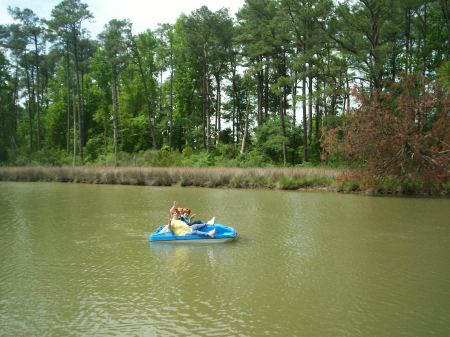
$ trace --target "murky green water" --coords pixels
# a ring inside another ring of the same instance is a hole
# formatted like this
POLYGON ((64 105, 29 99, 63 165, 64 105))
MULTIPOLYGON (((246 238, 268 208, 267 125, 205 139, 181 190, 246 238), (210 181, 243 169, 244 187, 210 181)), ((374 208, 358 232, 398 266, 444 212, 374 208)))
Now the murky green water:
POLYGON ((450 199, 379 198, 329 193, 112 186, 30 183, 0 183, 0 336, 321 336, 450 336, 450 199), (191 207, 203 220, 215 214, 217 222, 234 226, 240 234, 236 242, 213 245, 183 245, 151 244, 146 240, 153 228, 164 222, 172 200, 191 207))

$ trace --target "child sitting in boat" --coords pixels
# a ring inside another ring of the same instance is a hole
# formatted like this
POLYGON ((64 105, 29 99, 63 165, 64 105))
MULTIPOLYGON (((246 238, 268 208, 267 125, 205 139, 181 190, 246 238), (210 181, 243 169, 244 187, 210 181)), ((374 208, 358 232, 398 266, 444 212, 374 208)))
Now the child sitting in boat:
MULTIPOLYGON (((201 220, 196 220, 192 221, 192 220, 195 216, 195 214, 192 214, 191 216, 191 210, 188 208, 177 208, 178 211, 180 215, 180 219, 190 226, 191 226, 195 224, 200 224, 205 223, 201 220)), ((208 222, 207 224, 212 224, 208 222)))
POLYGON ((195 213, 191 215, 191 210, 188 208, 177 208, 178 212, 180 215, 181 220, 185 222, 186 224, 191 225, 192 225, 191 220, 195 217, 195 213))

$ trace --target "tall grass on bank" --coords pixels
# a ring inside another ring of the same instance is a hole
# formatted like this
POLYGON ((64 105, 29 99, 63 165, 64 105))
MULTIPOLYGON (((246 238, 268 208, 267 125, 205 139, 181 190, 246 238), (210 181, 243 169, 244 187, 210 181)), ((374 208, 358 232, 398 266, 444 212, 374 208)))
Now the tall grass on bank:
POLYGON ((155 186, 171 186, 175 185, 182 186, 248 188, 264 188, 291 189, 326 187, 331 188, 336 178, 340 177, 343 171, 338 169, 320 168, 219 168, 165 167, 73 167, 69 166, 57 167, 29 166, 27 167, 0 167, 0 181, 37 181, 105 184, 140 185, 155 186))

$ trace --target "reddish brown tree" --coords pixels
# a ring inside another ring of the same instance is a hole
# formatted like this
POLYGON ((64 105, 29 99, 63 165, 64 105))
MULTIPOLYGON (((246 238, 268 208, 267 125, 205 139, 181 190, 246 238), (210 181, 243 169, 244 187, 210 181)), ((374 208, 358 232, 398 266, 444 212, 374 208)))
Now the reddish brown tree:
POLYGON ((371 96, 359 90, 353 92, 359 102, 358 108, 354 109, 345 117, 342 125, 326 131, 323 141, 325 157, 339 152, 344 160, 360 164, 369 184, 376 184, 387 178, 395 178, 401 181, 410 181, 420 184, 425 191, 449 182, 450 144, 450 93, 441 89, 437 83, 432 83, 424 78, 404 76, 400 82, 386 84, 386 89, 371 96))

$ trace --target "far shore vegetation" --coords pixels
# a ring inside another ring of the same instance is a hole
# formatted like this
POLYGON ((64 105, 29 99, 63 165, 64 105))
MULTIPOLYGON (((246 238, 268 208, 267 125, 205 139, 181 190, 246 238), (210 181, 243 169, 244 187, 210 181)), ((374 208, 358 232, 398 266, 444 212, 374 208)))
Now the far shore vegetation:
POLYGON ((99 184, 119 184, 123 185, 201 187, 218 188, 270 189, 289 190, 312 190, 361 193, 373 195, 434 195, 447 196, 450 190, 450 186, 437 186, 427 190, 420 183, 409 180, 400 180, 393 177, 380 179, 376 185, 369 185, 362 175, 355 170, 340 168, 314 167, 299 167, 283 168, 279 167, 263 168, 211 167, 138 167, 126 166, 122 167, 112 166, 32 166, 10 167, 2 166, 0 170, 0 181, 45 182, 53 182, 99 184))
POLYGON ((175 21, 136 34, 130 20, 111 19, 94 39, 85 25, 96 16, 82 0, 61 0, 47 17, 40 17, 30 8, 0 8, 9 11, 13 24, 0 24, 0 181, 54 181, 87 183, 284 189, 289 190, 312 189, 379 194, 424 195, 448 195, 450 188, 450 0, 381 1, 283 0, 245 0, 236 14, 230 14, 226 7, 212 12, 206 5, 180 16, 175 21))

